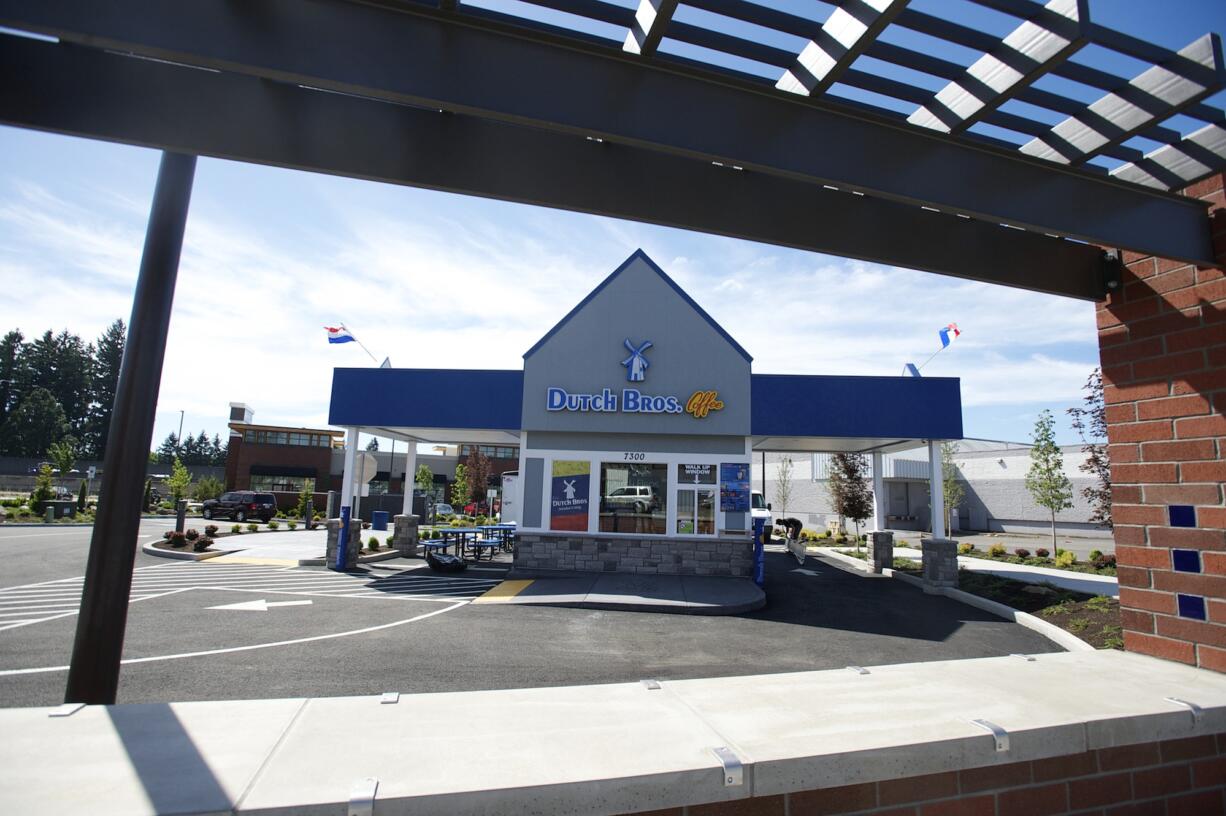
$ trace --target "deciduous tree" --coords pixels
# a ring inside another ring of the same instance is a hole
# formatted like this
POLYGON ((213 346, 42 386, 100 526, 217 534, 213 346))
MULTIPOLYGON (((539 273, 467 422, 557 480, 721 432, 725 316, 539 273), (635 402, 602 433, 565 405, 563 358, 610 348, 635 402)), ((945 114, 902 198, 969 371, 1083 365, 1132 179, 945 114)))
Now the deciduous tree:
POLYGON ((7 455, 35 457, 44 455, 50 445, 64 437, 68 433, 69 425, 62 407, 49 390, 37 387, 28 392, 4 423, 2 446, 7 455))
POLYGON ((860 535, 859 529, 862 522, 873 514, 873 505, 871 483, 868 477, 868 465, 864 455, 853 453, 837 453, 831 457, 829 484, 833 506, 840 519, 846 518, 852 520, 855 526, 855 536, 857 551, 859 548, 860 535))
POLYGON ((941 446, 941 454, 943 489, 943 497, 945 509, 947 531, 953 529, 949 521, 953 516, 957 508, 964 500, 965 492, 962 482, 958 477, 958 469, 954 459, 960 446, 955 442, 944 442, 941 446))
POLYGON ((468 488, 469 500, 475 503, 485 502, 488 484, 492 471, 492 465, 488 457, 475 448, 474 448, 467 457, 465 464, 465 472, 468 488))
POLYGON ((778 464, 775 483, 775 500, 780 506, 780 517, 787 517, 787 509, 790 502, 792 491, 793 460, 785 455, 778 464))
POLYGON ((1058 511, 1072 507, 1072 485, 1063 471, 1063 460, 1061 452, 1054 440, 1053 418, 1049 410, 1043 410, 1038 418, 1032 435, 1034 444, 1030 451, 1031 465, 1023 483, 1038 505, 1050 511, 1052 551, 1056 553, 1055 515, 1058 511))
POLYGON ((1090 375, 1085 385, 1084 407, 1068 408, 1072 426, 1078 433, 1083 442, 1082 450, 1087 459, 1078 466, 1081 471, 1091 474, 1097 483, 1082 488, 1082 495, 1089 502, 1091 509, 1090 521, 1108 529, 1113 529, 1112 510, 1112 497, 1109 450, 1107 444, 1107 422, 1101 368, 1096 367, 1090 375))

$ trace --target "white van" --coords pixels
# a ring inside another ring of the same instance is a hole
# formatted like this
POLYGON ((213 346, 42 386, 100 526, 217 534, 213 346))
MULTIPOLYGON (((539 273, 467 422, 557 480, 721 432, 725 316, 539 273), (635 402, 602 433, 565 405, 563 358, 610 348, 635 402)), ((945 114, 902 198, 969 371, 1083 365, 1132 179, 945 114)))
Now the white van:
POLYGON ((751 521, 760 518, 765 520, 766 529, 769 533, 772 525, 771 512, 771 505, 766 502, 762 493, 758 491, 751 491, 751 521))

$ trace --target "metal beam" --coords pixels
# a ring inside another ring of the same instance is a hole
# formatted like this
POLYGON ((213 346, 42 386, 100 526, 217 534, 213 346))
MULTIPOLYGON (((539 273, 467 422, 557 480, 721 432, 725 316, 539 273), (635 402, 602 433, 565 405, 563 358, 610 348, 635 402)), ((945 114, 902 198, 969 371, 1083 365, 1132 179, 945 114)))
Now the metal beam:
POLYGON ((678 0, 640 0, 638 8, 623 45, 623 51, 644 56, 650 56, 654 54, 669 24, 678 4, 678 0))
POLYGON ((841 0, 824 23, 818 36, 807 43, 791 66, 776 83, 777 89, 801 95, 820 95, 837 82, 852 64, 876 39, 906 6, 907 0, 841 0))
POLYGON ((401 106, 231 74, 214 73, 71 46, 15 40, 0 51, 0 75, 24 77, 21 83, 0 83, 0 120, 7 124, 230 159, 474 195, 647 222, 838 255, 1091 300, 1101 298, 1107 263, 1094 247, 787 179, 636 148, 465 116, 401 106))
POLYGON ((1211 175, 1226 170, 1226 128, 1221 124, 1210 124, 1189 135, 1174 145, 1166 145, 1148 154, 1138 162, 1122 166, 1112 171, 1113 176, 1135 183, 1162 189, 1176 189, 1185 187, 1211 175))
POLYGON ((1084 112, 1055 125, 1046 136, 1036 138, 1019 148, 1023 153, 1050 161, 1073 164, 1082 163, 1150 126, 1209 96, 1223 85, 1223 66, 1221 44, 1216 34, 1208 34, 1182 49, 1174 59, 1148 69, 1129 82, 1128 87, 1106 95, 1087 106, 1084 112))
POLYGON ((194 155, 167 153, 162 157, 153 198, 109 431, 110 444, 105 454, 102 496, 93 530, 64 701, 92 704, 115 704, 130 590, 142 508, 148 450, 151 442, 177 273, 196 164, 194 155))
POLYGON ((1035 6, 1036 16, 1024 22, 1004 38, 995 49, 979 58, 956 80, 950 82, 908 118, 910 123, 948 133, 960 133, 979 121, 1088 43, 1089 24, 1087 0, 1052 0, 1044 7, 1035 6))
POLYGON ((223 0, 182 0, 171 5, 155 0, 69 0, 32 4, 19 0, 0 0, 0 25, 47 34, 69 41, 183 63, 580 135, 706 161, 719 161, 782 177, 853 189, 909 204, 925 205, 990 221, 1207 265, 1214 259, 1202 204, 1062 168, 1007 151, 921 132, 831 105, 746 85, 724 77, 568 42, 564 48, 546 36, 506 30, 486 22, 466 23, 423 7, 399 10, 337 0, 265 0, 236 4, 223 0))

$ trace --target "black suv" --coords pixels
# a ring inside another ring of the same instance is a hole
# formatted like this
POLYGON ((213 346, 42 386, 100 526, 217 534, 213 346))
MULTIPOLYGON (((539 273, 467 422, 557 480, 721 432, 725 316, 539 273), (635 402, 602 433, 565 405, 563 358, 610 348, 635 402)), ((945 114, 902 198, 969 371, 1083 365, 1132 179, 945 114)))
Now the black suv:
POLYGON ((206 520, 225 515, 241 523, 249 518, 260 518, 265 524, 277 514, 277 505, 275 496, 270 493, 257 493, 249 491, 235 491, 222 494, 219 499, 204 501, 201 513, 206 520))

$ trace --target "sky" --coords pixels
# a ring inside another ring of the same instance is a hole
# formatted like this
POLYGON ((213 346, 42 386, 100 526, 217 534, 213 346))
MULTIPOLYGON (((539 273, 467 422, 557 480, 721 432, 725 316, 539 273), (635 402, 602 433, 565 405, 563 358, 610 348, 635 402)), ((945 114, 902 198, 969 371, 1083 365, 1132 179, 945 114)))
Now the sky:
MULTIPOLYGON (((198 163, 159 397, 153 446, 179 428, 225 435, 229 402, 247 402, 261 423, 326 427, 332 367, 375 365, 357 344, 328 345, 322 326, 344 323, 380 361, 387 355, 395 367, 519 369, 523 353, 636 248, 642 248, 750 352, 755 373, 899 375, 905 362, 921 363, 940 347, 937 331, 955 321, 962 336, 923 368, 924 375, 961 377, 965 436, 1026 442, 1041 410, 1056 413, 1058 442, 1075 444, 1064 411, 1082 401, 1084 381, 1098 362, 1093 304, 943 276, 639 223, 355 180, 201 158, 198 163)), ((27 337, 64 328, 92 341, 116 318, 127 320, 160 153, 151 150, 0 127, 0 280, 4 281, 3 331, 18 327, 27 337)), ((1098 21, 1177 49, 1210 30, 1226 32, 1226 13, 1216 2, 1100 2, 1091 5, 1098 21), (1140 8, 1164 10, 1147 21, 1137 17, 1140 8)))

